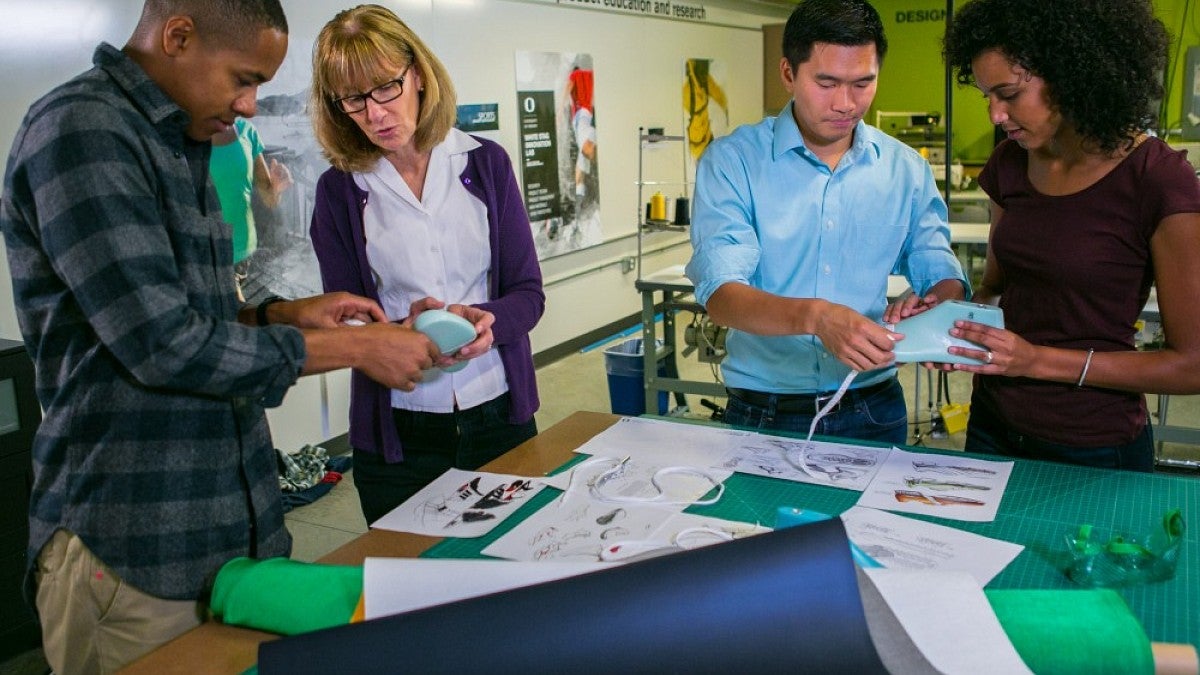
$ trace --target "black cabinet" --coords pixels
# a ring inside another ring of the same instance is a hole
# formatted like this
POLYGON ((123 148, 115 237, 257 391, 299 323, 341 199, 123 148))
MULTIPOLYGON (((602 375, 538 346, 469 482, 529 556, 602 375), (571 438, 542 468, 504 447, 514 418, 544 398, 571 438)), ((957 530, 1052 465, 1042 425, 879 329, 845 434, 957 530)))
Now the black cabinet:
POLYGON ((22 597, 22 584, 26 562, 26 550, 28 543, 28 511, 32 477, 31 443, 42 414, 36 398, 32 363, 22 343, 0 339, 0 475, 5 479, 0 488, 0 661, 40 645, 40 634, 33 614, 22 597))

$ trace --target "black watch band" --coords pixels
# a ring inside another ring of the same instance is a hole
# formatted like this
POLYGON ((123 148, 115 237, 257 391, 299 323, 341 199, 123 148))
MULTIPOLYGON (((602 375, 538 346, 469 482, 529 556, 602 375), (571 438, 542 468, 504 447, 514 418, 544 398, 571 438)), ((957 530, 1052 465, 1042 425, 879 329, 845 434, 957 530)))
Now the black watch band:
POLYGON ((270 324, 267 317, 267 308, 272 304, 280 302, 286 302, 285 298, 275 295, 271 295, 261 301, 256 308, 256 320, 258 326, 266 326, 270 324))

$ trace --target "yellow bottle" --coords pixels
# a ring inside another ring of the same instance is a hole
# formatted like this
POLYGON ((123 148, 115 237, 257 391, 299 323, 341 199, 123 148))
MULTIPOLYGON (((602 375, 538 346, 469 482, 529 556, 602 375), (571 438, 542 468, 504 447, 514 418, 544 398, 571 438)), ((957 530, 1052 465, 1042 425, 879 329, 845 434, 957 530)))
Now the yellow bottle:
POLYGON ((666 221, 666 198, 661 192, 657 192, 652 195, 650 202, 650 220, 661 221, 666 221))

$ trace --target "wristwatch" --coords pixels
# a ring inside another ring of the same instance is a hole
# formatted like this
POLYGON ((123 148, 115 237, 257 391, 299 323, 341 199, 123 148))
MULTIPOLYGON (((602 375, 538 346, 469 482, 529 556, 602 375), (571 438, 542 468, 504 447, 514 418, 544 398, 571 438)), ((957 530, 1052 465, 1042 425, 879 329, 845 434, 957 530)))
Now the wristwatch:
POLYGON ((272 304, 280 302, 287 302, 285 298, 275 295, 271 295, 264 299, 257 305, 256 312, 256 320, 258 326, 265 326, 269 325, 267 314, 267 308, 272 304))

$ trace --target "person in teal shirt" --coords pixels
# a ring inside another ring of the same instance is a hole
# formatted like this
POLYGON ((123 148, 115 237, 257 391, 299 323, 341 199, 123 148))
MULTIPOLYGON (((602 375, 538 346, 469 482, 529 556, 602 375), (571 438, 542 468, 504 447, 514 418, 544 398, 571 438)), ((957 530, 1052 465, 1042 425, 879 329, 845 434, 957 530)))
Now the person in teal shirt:
POLYGON ((232 226, 234 261, 240 275, 245 273, 244 261, 257 249, 257 236, 252 206, 252 191, 257 191, 264 204, 272 208, 277 206, 281 196, 293 183, 291 173, 284 164, 272 159, 268 165, 263 154, 264 149, 257 130, 248 120, 238 117, 233 125, 214 136, 210 165, 211 178, 216 187, 224 219, 232 226))
POLYGON ((840 404, 821 420, 816 433, 897 443, 906 440, 907 411, 895 369, 892 344, 902 337, 882 326, 947 300, 966 298, 970 288, 950 247, 946 205, 938 193, 929 164, 911 148, 861 121, 873 99, 887 44, 879 14, 864 0, 803 0, 785 24, 781 78, 794 99, 779 114, 712 142, 698 164, 691 238, 694 250, 686 272, 695 285, 695 296, 718 324, 730 327, 723 373, 730 397, 724 421, 741 426, 806 432, 822 403, 830 399, 852 370, 859 372, 840 404), (916 292, 889 307, 886 292, 889 274, 903 274, 916 292))

